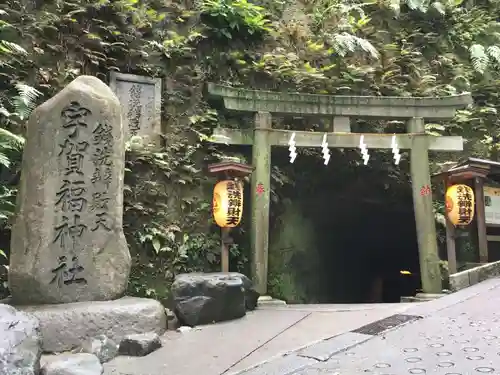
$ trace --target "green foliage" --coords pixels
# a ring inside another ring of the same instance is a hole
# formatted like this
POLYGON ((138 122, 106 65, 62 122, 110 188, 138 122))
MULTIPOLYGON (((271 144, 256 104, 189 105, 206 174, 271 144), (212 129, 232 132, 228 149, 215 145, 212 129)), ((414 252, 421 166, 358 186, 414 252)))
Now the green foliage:
MULTIPOLYGON (((201 144, 194 142, 181 141, 170 144, 169 152, 152 152, 144 150, 131 150, 127 152, 124 205, 124 229, 134 262, 129 288, 129 292, 134 295, 154 297, 168 303, 170 286, 176 274, 187 272, 215 271, 220 269, 220 236, 218 231, 207 231, 211 226, 211 200, 207 199, 215 181, 193 165, 193 158, 201 144)), ((242 269, 246 260, 242 250, 235 244, 231 249, 232 260, 236 262, 233 269, 242 269)), ((191 118, 191 124, 198 124, 213 117, 213 113, 209 111, 208 115, 191 118)))
POLYGON ((253 37, 260 37, 272 30, 271 26, 263 7, 258 6, 251 3, 246 0, 203 0, 200 5, 200 10, 202 16, 215 34, 230 39, 253 37))
MULTIPOLYGON (((22 136, 11 131, 16 122, 26 119, 34 107, 34 103, 41 93, 32 87, 16 80, 15 77, 10 77, 7 73, 13 69, 17 63, 28 56, 28 52, 20 45, 12 41, 5 39, 3 31, 13 27, 11 24, 1 19, 9 14, 4 10, 0 10, 0 75, 4 78, 0 85, 0 231, 4 232, 10 229, 10 219, 14 213, 15 207, 15 199, 17 191, 14 181, 18 171, 24 140, 22 136)), ((8 260, 7 253, 0 249, 0 297, 7 295, 7 282, 8 260)))

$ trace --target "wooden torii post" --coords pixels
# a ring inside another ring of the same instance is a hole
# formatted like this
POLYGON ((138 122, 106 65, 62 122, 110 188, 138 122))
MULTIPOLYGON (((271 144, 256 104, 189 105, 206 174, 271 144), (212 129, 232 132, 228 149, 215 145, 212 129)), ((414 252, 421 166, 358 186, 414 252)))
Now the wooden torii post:
POLYGON ((219 128, 214 129, 211 141, 215 143, 235 145, 252 145, 252 162, 253 166, 251 199, 252 221, 251 225, 252 277, 258 292, 266 296, 267 289, 271 160, 271 146, 287 146, 292 133, 295 133, 295 147, 321 147, 324 132, 292 131, 271 128, 272 113, 333 118, 330 132, 326 132, 328 148, 358 148, 362 134, 368 149, 392 149, 392 134, 369 134, 351 133, 350 116, 376 118, 403 119, 407 121, 407 133, 395 135, 399 149, 410 149, 411 174, 414 208, 418 242, 422 288, 425 293, 440 293, 442 289, 431 189, 428 150, 451 151, 463 151, 463 138, 456 136, 447 136, 439 137, 426 135, 424 119, 441 120, 453 118, 457 109, 462 109, 473 102, 470 93, 445 97, 424 97, 420 98, 349 96, 336 96, 251 90, 236 88, 211 83, 207 86, 209 94, 214 97, 222 98, 226 109, 255 113, 255 128, 246 130, 219 128))

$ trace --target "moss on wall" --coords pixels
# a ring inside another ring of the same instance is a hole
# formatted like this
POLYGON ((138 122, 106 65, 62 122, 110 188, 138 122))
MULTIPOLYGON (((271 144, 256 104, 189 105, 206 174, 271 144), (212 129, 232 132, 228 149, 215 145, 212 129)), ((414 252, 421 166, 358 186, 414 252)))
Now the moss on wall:
POLYGON ((283 200, 284 209, 282 214, 276 219, 274 227, 271 231, 271 238, 269 250, 269 274, 268 289, 271 296, 284 300, 288 303, 297 303, 314 302, 320 281, 318 275, 319 257, 317 253, 315 233, 315 229, 310 219, 304 216, 299 204, 293 203, 289 200, 283 200))

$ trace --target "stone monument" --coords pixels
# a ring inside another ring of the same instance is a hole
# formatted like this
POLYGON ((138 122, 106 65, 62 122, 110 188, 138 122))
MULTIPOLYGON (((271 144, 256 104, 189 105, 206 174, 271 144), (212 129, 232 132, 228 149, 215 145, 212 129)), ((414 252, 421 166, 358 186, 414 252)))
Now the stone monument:
POLYGON ((160 143, 161 133, 161 108, 162 82, 161 78, 155 78, 130 74, 119 73, 112 71, 110 74, 110 87, 117 96, 121 104, 125 136, 125 140, 129 141, 131 137, 140 138, 144 146, 152 145, 157 147, 160 143))
POLYGON ((23 158, 20 187, 17 200, 17 216, 12 232, 9 278, 9 285, 14 304, 51 304, 75 302, 112 300, 121 297, 125 292, 130 272, 131 258, 122 227, 124 164, 125 153, 124 130, 119 100, 109 87, 97 78, 81 75, 55 96, 35 109, 29 119, 26 143, 23 158))

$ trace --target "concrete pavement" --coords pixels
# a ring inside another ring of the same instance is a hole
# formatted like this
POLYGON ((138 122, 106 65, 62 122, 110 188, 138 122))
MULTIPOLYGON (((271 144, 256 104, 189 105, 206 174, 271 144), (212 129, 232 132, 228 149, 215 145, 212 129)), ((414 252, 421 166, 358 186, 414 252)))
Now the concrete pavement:
POLYGON ((422 303, 398 313, 388 318, 331 338, 285 356, 281 356, 238 374, 242 375, 349 375, 364 374, 383 375, 426 374, 461 375, 500 374, 500 292, 500 278, 495 278, 434 301, 422 303))
POLYGON ((104 375, 221 375, 239 371, 276 356, 324 339, 347 332, 361 326, 397 313, 403 312, 416 304, 368 304, 364 305, 308 305, 266 306, 249 313, 245 318, 230 322, 200 327, 184 333, 168 332, 162 338, 164 347, 143 358, 119 357, 104 365, 104 375))

